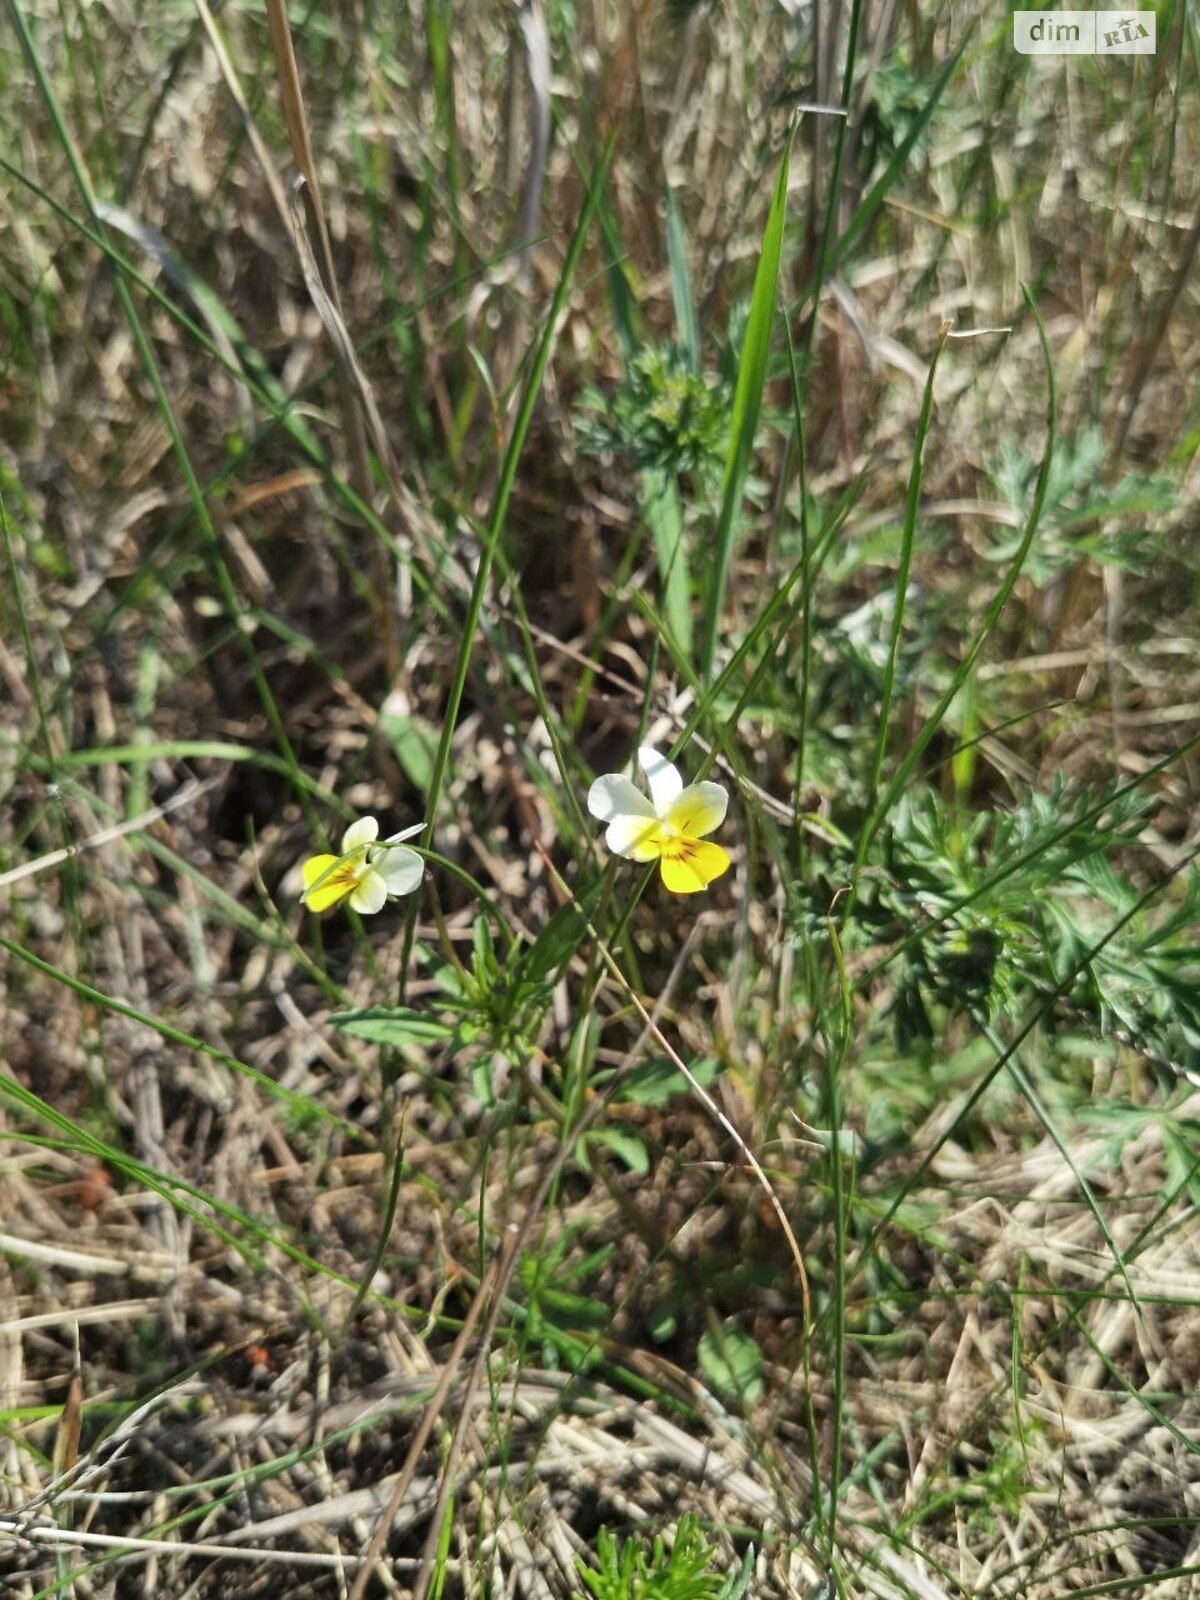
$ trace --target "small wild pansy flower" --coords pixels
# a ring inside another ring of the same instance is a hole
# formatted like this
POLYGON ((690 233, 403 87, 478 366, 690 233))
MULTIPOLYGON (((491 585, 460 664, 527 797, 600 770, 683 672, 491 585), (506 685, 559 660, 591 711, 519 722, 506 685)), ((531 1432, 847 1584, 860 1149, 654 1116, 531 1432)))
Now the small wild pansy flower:
POLYGON ((314 912, 324 912, 348 898, 350 906, 362 915, 380 911, 388 899, 408 894, 420 885, 425 867, 421 856, 400 842, 422 831, 420 823, 377 843, 379 824, 375 816, 364 816, 347 828, 341 840, 341 855, 320 854, 307 859, 302 866, 304 904, 314 912))
POLYGON ((615 854, 639 862, 660 861, 663 884, 674 893, 687 894, 703 890, 729 868, 732 859, 723 848, 706 838, 722 824, 727 810, 727 791, 719 784, 706 780, 686 787, 677 768, 654 748, 642 745, 637 757, 650 789, 649 799, 625 776, 614 774, 597 777, 588 794, 588 808, 593 816, 608 824, 605 843, 615 854))

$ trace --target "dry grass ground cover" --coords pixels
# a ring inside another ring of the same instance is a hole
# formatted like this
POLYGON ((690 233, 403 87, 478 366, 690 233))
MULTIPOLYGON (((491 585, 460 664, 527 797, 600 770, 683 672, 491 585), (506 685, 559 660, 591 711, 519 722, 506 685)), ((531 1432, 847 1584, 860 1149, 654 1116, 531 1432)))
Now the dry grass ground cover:
POLYGON ((9 3, 0 26, 0 503, 6 573, 0 653, 0 1593, 22 1596, 495 1596, 684 1599, 1192 1594, 1200 1568, 1200 884, 1197 879, 1200 103, 1195 15, 1167 0, 1152 58, 1023 58, 1006 9, 931 5, 293 7, 294 80, 279 6, 9 3), (728 791, 731 870, 686 900, 605 848, 585 797, 648 741, 728 791), (300 866, 365 814, 425 852, 423 887, 371 917, 305 910, 300 866))

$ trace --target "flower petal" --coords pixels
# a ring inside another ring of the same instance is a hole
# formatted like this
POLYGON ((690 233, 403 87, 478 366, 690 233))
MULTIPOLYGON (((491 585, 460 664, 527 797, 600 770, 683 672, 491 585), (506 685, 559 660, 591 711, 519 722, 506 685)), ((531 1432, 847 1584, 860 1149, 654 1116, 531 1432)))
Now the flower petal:
POLYGON ((695 839, 703 838, 721 825, 725 818, 728 802, 727 792, 721 785, 710 781, 703 781, 690 786, 680 794, 668 812, 667 819, 671 826, 686 838, 695 839))
POLYGON ((330 854, 319 854, 304 861, 302 865, 302 878, 306 892, 311 887, 313 883, 332 867, 337 867, 340 857, 330 854))
POLYGON ((381 843, 390 844, 395 844, 406 840, 422 832, 425 826, 425 822, 418 822, 388 837, 381 843))
POLYGON ((308 859, 302 864, 302 876, 305 887, 302 896, 305 905, 314 912, 322 912, 339 903, 354 887, 355 881, 352 875, 343 867, 339 865, 340 857, 330 854, 321 854, 308 859))
POLYGON ((382 875, 376 869, 368 869, 359 880, 350 897, 350 905, 361 914, 374 914, 383 908, 388 896, 388 887, 382 875))
POLYGON ((424 860, 414 851, 401 845, 386 850, 380 849, 373 861, 371 872, 383 879, 389 896, 401 896, 411 893, 420 886, 424 875, 424 860))
POLYGON ((662 825, 656 817, 621 815, 610 821, 606 834, 606 846, 614 853, 628 859, 643 862, 653 861, 662 854, 663 842, 662 825))
POLYGON ((653 747, 645 745, 638 749, 638 761, 647 779, 656 813, 660 818, 664 818, 683 790, 683 781, 678 769, 664 756, 653 747))
POLYGON ((373 816, 364 816, 348 827, 343 835, 341 842, 341 852, 344 856, 372 842, 378 837, 379 827, 378 820, 373 816))
POLYGON ((589 790, 587 803, 589 812, 600 821, 610 823, 620 816, 632 816, 655 819, 657 814, 650 800, 638 790, 628 777, 612 774, 598 777, 589 790))
POLYGON ((661 864, 662 880, 667 889, 677 894, 689 894, 703 890, 731 866, 731 856, 720 846, 707 841, 689 842, 685 850, 663 856, 661 864))

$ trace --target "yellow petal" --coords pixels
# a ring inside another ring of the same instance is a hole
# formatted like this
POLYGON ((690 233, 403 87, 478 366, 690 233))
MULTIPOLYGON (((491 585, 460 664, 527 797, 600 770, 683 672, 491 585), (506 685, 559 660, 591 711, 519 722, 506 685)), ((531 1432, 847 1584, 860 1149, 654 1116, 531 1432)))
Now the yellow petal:
POLYGON ((345 866, 339 866, 340 857, 330 854, 322 854, 308 859, 302 865, 302 876, 305 887, 303 896, 304 902, 313 912, 321 912, 335 905, 355 888, 356 879, 352 871, 345 866))
POLYGON ((302 866, 302 874, 304 886, 306 891, 327 871, 338 864, 340 858, 336 855, 330 854, 320 854, 306 860, 302 866))
POLYGON ((614 818, 609 824, 606 834, 606 844, 613 853, 634 861, 648 862, 659 858, 663 848, 663 828, 657 818, 638 815, 622 815, 614 818))
POLYGON ((720 785, 710 781, 702 781, 686 788, 673 803, 667 815, 667 821, 679 833, 693 840, 701 838, 714 831, 724 821, 728 802, 727 791, 720 785))
POLYGON ((661 872, 664 885, 673 893, 688 894, 703 890, 731 866, 731 857, 722 847, 708 841, 688 840, 676 840, 672 850, 662 855, 661 872))

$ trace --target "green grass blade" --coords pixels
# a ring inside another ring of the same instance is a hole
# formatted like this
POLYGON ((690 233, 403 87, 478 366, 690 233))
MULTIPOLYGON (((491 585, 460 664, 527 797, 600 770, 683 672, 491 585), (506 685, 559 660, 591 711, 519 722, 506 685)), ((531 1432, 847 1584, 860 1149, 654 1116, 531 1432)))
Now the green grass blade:
POLYGON ((866 818, 860 832, 850 889, 844 904, 843 922, 852 909, 856 887, 872 834, 870 823, 875 813, 875 800, 884 761, 899 652, 903 629, 909 575, 919 512, 925 447, 931 421, 937 366, 950 331, 946 323, 941 329, 929 368, 918 422, 909 481, 895 591, 888 657, 884 676, 877 734, 868 791, 866 818))
MULTIPOLYGON (((154 352, 122 272, 113 271, 113 284, 172 446, 196 521, 207 543, 211 568, 229 619, 238 623, 243 608, 154 352)), ((59 139, 93 229, 103 237, 107 237, 90 180, 34 44, 18 0, 9 0, 9 7, 21 45, 59 139)), ((305 787, 293 747, 252 639, 239 625, 238 634, 264 712, 314 834, 320 839, 323 830, 305 787)))
POLYGON ((856 209, 845 231, 834 244, 828 270, 833 271, 844 262, 858 241, 874 219, 901 173, 907 168, 910 156, 926 128, 946 88, 956 71, 962 58, 964 44, 960 44, 957 50, 948 58, 939 72, 929 95, 912 121, 880 176, 856 209))
POLYGON ((804 848, 801 808, 807 739, 812 658, 811 643, 811 606, 812 586, 809 569, 810 555, 808 508, 806 430, 803 412, 803 395, 790 324, 785 318, 785 331, 798 460, 799 494, 800 563, 804 573, 800 617, 800 671, 801 675, 793 782, 793 822, 792 859, 798 877, 803 874, 804 848))
POLYGON ((688 264, 686 236, 681 215, 672 188, 667 184, 664 189, 667 221, 666 237, 668 260, 678 339, 691 370, 699 373, 701 365, 699 325, 688 264))
POLYGON ((750 302, 750 311, 739 360, 721 502, 715 537, 714 566, 707 597, 701 678, 711 678, 717 647, 721 617, 732 558, 734 538, 744 485, 754 444, 768 366, 786 215, 791 152, 794 129, 787 136, 763 239, 750 302))
POLYGON ((652 535, 663 592, 663 605, 667 624, 682 653, 690 658, 693 641, 691 602, 691 575, 684 538, 685 525, 683 505, 676 484, 658 471, 645 471, 640 475, 645 497, 644 513, 652 535))
POLYGON ((451 745, 475 643, 479 620, 507 513, 510 496, 547 365, 557 339, 561 315, 580 260, 615 143, 611 138, 594 172, 530 369, 519 409, 508 444, 468 604, 461 645, 444 716, 443 730, 435 756, 428 794, 428 809, 422 847, 429 849, 448 764, 451 745))
POLYGON ((156 1195, 245 1256, 260 1274, 269 1270, 266 1262, 242 1236, 223 1227, 214 1216, 243 1230, 249 1239, 278 1250, 299 1265, 351 1288, 353 1281, 291 1243, 282 1232, 257 1219, 233 1203, 215 1196, 178 1175, 162 1171, 110 1144, 74 1121, 12 1078, 0 1072, 0 1096, 59 1131, 61 1138, 22 1134, 23 1141, 48 1148, 63 1149, 90 1157, 156 1195), (211 1208, 212 1217, 203 1208, 211 1208))
POLYGON ((825 1055, 823 1112, 828 1131, 828 1171, 833 1213, 831 1322, 832 1356, 832 1442, 829 1469, 829 1514, 824 1531, 826 1557, 831 1563, 837 1550, 837 1526, 839 1495, 842 1484, 842 1458, 846 1403, 846 1363, 847 1341, 846 1308, 848 1255, 850 1250, 848 1199, 846 1187, 846 1157, 841 1139, 843 1115, 841 1080, 845 1061, 853 1040, 853 1014, 851 993, 843 952, 832 916, 826 924, 837 977, 838 1002, 825 1055))
POLYGON ((357 1142, 363 1139, 357 1127, 306 1096, 288 1089, 236 1057, 137 1008, 100 991, 40 958, 22 945, 0 933, 0 949, 42 974, 74 992, 79 998, 115 1015, 129 1019, 158 1034, 163 1039, 211 1059, 254 1082, 269 1095, 286 1105, 298 1117, 304 1120, 318 1120, 336 1128, 348 1138, 357 1142))
MULTIPOLYGON (((888 195, 907 166, 915 146, 922 136, 948 85, 961 62, 964 47, 962 44, 944 63, 927 98, 900 140, 881 174, 854 211, 844 233, 825 248, 823 243, 823 259, 816 278, 789 308, 792 316, 801 311, 814 300, 829 275, 845 262, 883 206, 888 195)), ((826 238, 831 225, 831 218, 827 218, 826 238)))
MULTIPOLYGON (((1129 1276, 1124 1258, 1107 1224, 1085 1175, 1074 1160, 1067 1142, 1059 1130, 1031 1080, 1021 1065, 1016 1052, 1008 1052, 1006 1059, 1007 1071, 1070 1170, 1120 1275, 1131 1303, 1140 1316, 1141 1307, 1129 1276)), ((1004 1046, 984 1017, 973 1010, 974 1021, 998 1055, 1005 1055, 1004 1046)))
POLYGON ((1052 358, 1043 325, 1027 289, 1026 298, 1037 324, 1047 379, 1048 399, 1045 449, 1038 473, 1032 505, 1020 542, 1001 585, 991 603, 983 623, 952 676, 950 683, 916 737, 864 830, 862 848, 864 853, 879 827, 902 792, 919 760, 936 733, 948 709, 969 677, 1009 598, 1022 571, 1043 513, 1052 465, 1056 435, 1056 390, 1052 358))

